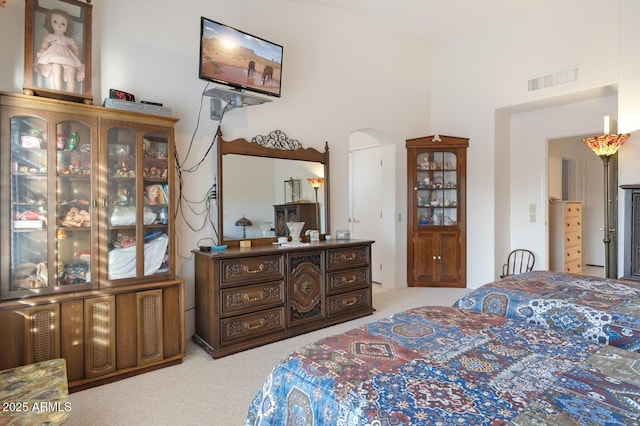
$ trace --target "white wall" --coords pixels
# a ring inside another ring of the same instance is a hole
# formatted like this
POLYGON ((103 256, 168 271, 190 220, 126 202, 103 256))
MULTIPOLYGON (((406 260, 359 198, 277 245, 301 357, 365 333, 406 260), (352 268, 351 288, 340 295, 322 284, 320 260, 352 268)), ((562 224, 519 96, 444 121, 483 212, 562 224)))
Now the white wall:
MULTIPOLYGON (((546 221, 548 214, 548 172, 547 163, 548 153, 547 148, 548 140, 577 135, 602 133, 602 116, 611 115, 617 110, 617 97, 611 96, 513 115, 511 116, 511 169, 510 180, 512 201, 509 206, 511 221, 511 228, 499 230, 509 235, 510 247, 527 247, 536 254, 536 269, 548 269, 548 229, 546 221), (536 205, 537 216, 535 224, 529 221, 529 204, 536 205)), ((506 253, 495 253, 499 257, 506 258, 506 253)))
MULTIPOLYGON (((110 0, 93 3, 93 81, 94 103, 100 104, 111 87, 134 93, 138 99, 162 102, 180 119, 176 128, 176 142, 179 155, 187 168, 200 160, 210 145, 218 123, 209 120, 208 98, 200 110, 204 82, 197 78, 200 16, 204 16, 284 45, 282 98, 268 104, 233 110, 223 119, 222 130, 226 139, 249 138, 278 128, 307 147, 323 150, 325 141, 329 142, 331 173, 331 229, 348 229, 348 140, 351 133, 359 129, 376 129, 390 138, 403 152, 405 139, 429 133, 429 58, 418 38, 391 32, 348 11, 307 5, 281 0, 192 0, 178 4, 168 0, 110 0), (189 158, 185 158, 192 136, 194 142, 189 158)), ((1 44, 0 91, 21 92, 23 69, 24 0, 9 0, 8 8, 0 10, 0 28, 1 44)), ((200 239, 213 236, 211 229, 198 232, 190 231, 186 221, 197 227, 207 218, 200 215, 179 219, 177 229, 178 273, 187 280, 187 333, 193 332, 193 264, 191 251, 200 239)), ((214 174, 215 157, 209 157, 196 173, 184 173, 183 188, 188 199, 204 199, 214 174)), ((404 168, 404 156, 398 156, 399 175, 404 168)), ((404 262, 399 260, 399 268, 404 278, 404 262)), ((390 193, 391 201, 395 201, 396 194, 390 193)))
MULTIPOLYGON (((549 198, 562 199, 562 160, 570 160, 569 171, 568 188, 569 196, 568 200, 584 200, 585 194, 588 190, 585 186, 584 170, 586 162, 594 159, 600 161, 583 141, 584 137, 593 135, 593 133, 564 138, 548 138, 548 194, 549 198)), ((612 97, 610 105, 604 106, 607 108, 615 107, 617 110, 616 97, 612 97)), ((602 195, 602 191, 597 192, 602 195)))
MULTIPOLYGON (((606 9, 598 0, 571 0, 549 4, 533 13, 506 21, 491 28, 432 51, 432 130, 437 133, 470 137, 468 168, 468 287, 476 287, 495 278, 501 264, 509 249, 521 239, 531 240, 538 251, 546 252, 540 220, 534 230, 529 223, 528 205, 534 203, 540 206, 547 201, 542 199, 542 189, 546 182, 546 150, 545 138, 588 133, 602 128, 602 115, 610 114, 611 100, 600 100, 616 94, 610 87, 618 82, 619 38, 617 27, 619 16, 618 1, 607 2, 606 9), (591 98, 603 103, 592 114, 576 116, 563 131, 560 127, 567 117, 553 115, 550 111, 544 120, 538 122, 537 141, 525 133, 533 127, 511 128, 520 122, 512 114, 534 111, 554 105, 567 105, 578 102, 588 102, 591 98), (579 80, 532 92, 527 91, 527 79, 575 66, 579 66, 579 80)), ((623 6, 634 9, 619 15, 629 16, 629 26, 638 21, 637 7, 626 0, 623 6)), ((629 75, 638 69, 637 61, 629 65, 629 75)), ((621 169, 628 166, 621 160, 621 169)), ((632 48, 629 42, 628 51, 630 56, 632 48)))

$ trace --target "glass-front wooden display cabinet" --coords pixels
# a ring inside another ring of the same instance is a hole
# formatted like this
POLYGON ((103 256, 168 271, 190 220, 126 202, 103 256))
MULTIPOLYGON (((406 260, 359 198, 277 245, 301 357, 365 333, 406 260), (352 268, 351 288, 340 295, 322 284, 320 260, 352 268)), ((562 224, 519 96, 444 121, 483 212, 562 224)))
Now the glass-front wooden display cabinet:
POLYGON ((0 342, 12 342, 1 347, 0 370, 60 357, 66 358, 69 389, 75 390, 178 362, 185 356, 184 307, 184 281, 175 275, 174 221, 170 213, 174 196, 173 143, 175 119, 37 97, 0 93, 0 325, 0 342))
POLYGON ((448 136, 429 136, 406 141, 408 164, 408 279, 410 286, 447 286, 464 287, 466 283, 465 265, 466 261, 466 149, 468 145, 468 139, 448 136))

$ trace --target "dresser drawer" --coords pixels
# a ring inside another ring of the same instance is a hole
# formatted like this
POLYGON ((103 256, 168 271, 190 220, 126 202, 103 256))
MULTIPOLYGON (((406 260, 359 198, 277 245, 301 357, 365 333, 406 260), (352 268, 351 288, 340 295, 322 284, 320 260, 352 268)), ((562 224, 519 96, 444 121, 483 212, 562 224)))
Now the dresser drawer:
POLYGON ((572 246, 574 247, 569 247, 565 249, 565 263, 571 262, 577 260, 581 260, 582 257, 581 252, 581 246, 572 246))
POLYGON ((220 321, 221 325, 221 336, 222 344, 228 343, 256 336, 279 331, 284 331, 285 327, 285 322, 284 307, 279 307, 260 312, 223 319, 220 321))
POLYGON ((346 290, 354 289, 368 286, 370 283, 370 276, 369 278, 370 271, 368 267, 363 267, 363 268, 344 270, 345 271, 332 272, 327 274, 328 279, 327 282, 327 293, 330 294, 346 290))
POLYGON ((357 291, 350 292, 328 297, 327 302, 328 318, 342 314, 363 309, 369 308, 370 304, 369 302, 370 298, 369 288, 365 288, 357 291))
POLYGON ((565 203, 564 208, 564 217, 566 218, 573 217, 577 217, 581 216, 582 208, 581 204, 579 203, 565 203))
POLYGON ((582 270, 582 262, 581 258, 576 260, 571 261, 565 263, 564 272, 581 274, 582 270))
POLYGON ((221 260, 221 286, 258 280, 262 281, 284 279, 284 256, 281 254, 275 255, 259 256, 234 259, 221 260))
POLYGON ((285 295, 284 286, 284 280, 279 281, 236 287, 221 289, 221 315, 226 316, 235 315, 248 312, 257 308, 261 309, 268 308, 284 304, 285 295))
POLYGON ((581 234, 580 230, 575 230, 572 232, 567 232, 565 235, 565 248, 582 245, 581 244, 581 234))
POLYGON ((581 217, 579 216, 577 217, 573 217, 565 218, 565 223, 564 228, 566 233, 575 232, 580 230, 581 228, 581 217))
POLYGON ((328 250, 327 262, 328 266, 327 269, 332 270, 340 268, 360 266, 365 266, 369 264, 370 255, 369 250, 369 246, 358 246, 354 247, 350 247, 328 250))

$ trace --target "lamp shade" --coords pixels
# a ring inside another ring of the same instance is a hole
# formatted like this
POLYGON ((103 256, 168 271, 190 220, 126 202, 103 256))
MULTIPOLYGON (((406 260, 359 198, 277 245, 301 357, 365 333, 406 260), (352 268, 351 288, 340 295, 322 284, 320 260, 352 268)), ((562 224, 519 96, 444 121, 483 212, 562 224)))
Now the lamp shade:
POLYGON ((310 185, 315 189, 319 188, 322 184, 324 182, 324 178, 320 177, 315 177, 311 178, 308 178, 307 180, 310 185))
POLYGON ((597 156, 610 156, 615 155, 618 150, 630 136, 630 134, 607 134, 600 136, 585 138, 583 141, 597 156))
POLYGON ((236 226, 244 226, 242 227, 248 226, 252 226, 252 223, 250 219, 247 219, 243 214, 243 216, 242 218, 237 220, 235 223, 236 226))
POLYGON ((248 226, 252 226, 252 222, 249 218, 248 220, 243 214, 243 217, 235 222, 235 225, 243 227, 243 238, 246 238, 246 227, 248 226))

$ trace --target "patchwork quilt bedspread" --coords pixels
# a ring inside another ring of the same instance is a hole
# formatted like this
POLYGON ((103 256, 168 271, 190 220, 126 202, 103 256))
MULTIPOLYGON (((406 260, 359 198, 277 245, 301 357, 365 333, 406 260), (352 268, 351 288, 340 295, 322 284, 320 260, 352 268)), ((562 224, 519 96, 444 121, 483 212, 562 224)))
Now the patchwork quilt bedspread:
POLYGON ((568 333, 572 333, 589 340, 615 346, 640 353, 640 285, 632 282, 565 273, 542 271, 533 271, 526 273, 508 277, 485 285, 471 292, 457 302, 455 307, 500 315, 568 333))
POLYGON ((640 424, 640 354, 586 340, 571 334, 565 334, 501 316, 450 307, 422 307, 409 310, 344 333, 325 338, 300 349, 281 360, 268 377, 252 402, 246 420, 247 425, 492 425, 514 424, 521 425, 546 424, 617 425, 640 424))

